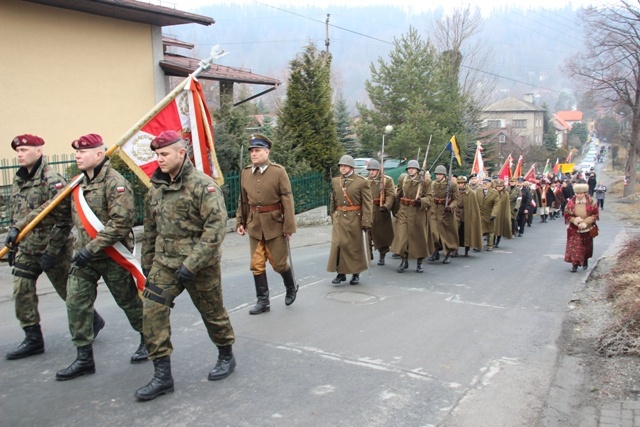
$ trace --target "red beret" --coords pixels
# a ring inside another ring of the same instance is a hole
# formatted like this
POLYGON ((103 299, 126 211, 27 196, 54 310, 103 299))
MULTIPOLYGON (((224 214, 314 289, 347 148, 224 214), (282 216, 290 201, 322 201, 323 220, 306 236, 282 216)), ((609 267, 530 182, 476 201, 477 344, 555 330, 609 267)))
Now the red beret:
POLYGON ((150 147, 153 151, 173 144, 177 142, 182 140, 181 134, 175 131, 171 130, 165 130, 152 140, 150 147))
POLYGON ((44 140, 37 136, 29 134, 25 134, 17 136, 13 139, 11 143, 11 147, 15 150, 20 146, 41 146, 45 144, 44 140))
POLYGON ((100 135, 94 134, 89 134, 82 136, 72 142, 72 148, 77 149, 75 150, 82 149, 87 149, 99 147, 104 145, 103 139, 100 135))

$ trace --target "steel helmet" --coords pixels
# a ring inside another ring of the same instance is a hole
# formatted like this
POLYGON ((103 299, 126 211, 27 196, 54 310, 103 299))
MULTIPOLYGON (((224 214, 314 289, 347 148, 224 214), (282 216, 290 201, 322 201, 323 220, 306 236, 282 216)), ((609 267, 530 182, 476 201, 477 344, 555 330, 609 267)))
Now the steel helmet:
POLYGON ((407 171, 410 168, 415 168, 419 170, 420 170, 420 166, 417 160, 409 160, 406 167, 407 171))
POLYGON ((353 157, 349 155, 343 155, 340 159, 339 163, 337 164, 342 165, 344 165, 349 166, 355 169, 355 163, 353 157))
POLYGON ((441 165, 437 165, 434 172, 436 174, 447 174, 447 170, 446 170, 445 166, 441 165))
POLYGON ((380 170, 380 164, 377 160, 373 159, 371 159, 368 163, 366 169, 369 170, 380 170))

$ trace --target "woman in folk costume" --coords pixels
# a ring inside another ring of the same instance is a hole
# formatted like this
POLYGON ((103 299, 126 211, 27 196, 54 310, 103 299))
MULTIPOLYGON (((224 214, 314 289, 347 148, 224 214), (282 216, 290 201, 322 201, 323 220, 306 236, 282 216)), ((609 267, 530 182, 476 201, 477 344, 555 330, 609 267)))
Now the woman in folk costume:
POLYGON ((564 261, 572 264, 571 272, 576 272, 580 265, 586 270, 588 267, 588 259, 593 256, 593 239, 597 234, 597 227, 596 222, 599 218, 599 212, 596 200, 588 195, 589 188, 587 184, 575 184, 573 188, 576 195, 569 200, 565 209, 564 217, 567 224, 567 240, 564 261))

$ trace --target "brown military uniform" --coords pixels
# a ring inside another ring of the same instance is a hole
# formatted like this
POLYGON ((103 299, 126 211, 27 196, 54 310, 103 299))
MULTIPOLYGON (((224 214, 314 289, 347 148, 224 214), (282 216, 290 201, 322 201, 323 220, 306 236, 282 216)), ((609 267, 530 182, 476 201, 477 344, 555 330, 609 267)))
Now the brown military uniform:
POLYGON ((512 231, 511 216, 510 197, 510 193, 505 190, 501 191, 498 191, 499 197, 499 204, 498 202, 499 209, 495 221, 494 236, 502 236, 510 240, 513 236, 512 231))
POLYGON ((332 194, 330 208, 333 223, 331 248, 327 265, 327 271, 342 274, 358 274, 367 269, 367 257, 371 255, 365 252, 362 231, 362 227, 372 227, 372 202, 371 189, 366 179, 352 171, 348 177, 339 176, 332 179, 332 194))
POLYGON ((468 187, 463 190, 459 190, 460 202, 456 210, 459 223, 459 245, 468 248, 475 248, 480 249, 482 246, 482 231, 480 210, 476 196, 476 192, 468 187))
POLYGON ((493 248, 493 237, 495 225, 495 219, 497 217, 499 208, 499 196, 497 191, 493 188, 486 189, 486 194, 484 188, 479 188, 476 193, 481 215, 482 231, 483 235, 488 235, 487 246, 489 248, 493 248), (494 220, 490 220, 493 216, 494 220))
POLYGON ((450 183, 445 175, 445 179, 433 181, 426 200, 426 205, 429 210, 429 219, 436 251, 444 249, 445 254, 457 252, 459 247, 458 240, 458 233, 457 220, 455 216, 455 210, 458 206, 460 202, 459 197, 459 192, 457 183, 450 183), (445 209, 446 205, 452 209, 448 212, 445 209), (447 198, 447 187, 449 187, 449 193, 447 198), (448 199, 448 205, 446 204, 448 199))
POLYGON ((250 249, 252 257, 250 267, 254 275, 264 274, 267 258, 276 272, 281 273, 290 268, 287 261, 288 257, 287 241, 284 234, 294 234, 296 230, 294 203, 289 177, 284 167, 269 161, 261 167, 248 166, 244 168, 241 174, 241 191, 236 218, 236 228, 243 226, 246 230, 250 238, 250 249))
POLYGON ((373 201, 373 220, 371 232, 371 236, 375 249, 380 251, 381 256, 389 251, 389 247, 393 241, 394 236, 394 232, 391 215, 393 209, 395 198, 395 191, 392 178, 385 176, 384 183, 384 195, 381 206, 381 189, 382 181, 380 177, 374 179, 370 177, 368 179, 370 185, 373 201), (381 211, 381 207, 387 208, 385 212, 381 211))
POLYGON ((424 258, 435 251, 433 240, 429 234, 428 219, 425 213, 426 203, 426 198, 431 182, 427 181, 423 186, 418 196, 418 187, 420 183, 419 173, 414 179, 407 175, 396 190, 396 199, 400 199, 400 204, 396 220, 395 236, 391 248, 392 252, 401 256, 405 260, 409 258, 416 259, 424 258), (420 197, 420 202, 416 203, 415 198, 420 197))

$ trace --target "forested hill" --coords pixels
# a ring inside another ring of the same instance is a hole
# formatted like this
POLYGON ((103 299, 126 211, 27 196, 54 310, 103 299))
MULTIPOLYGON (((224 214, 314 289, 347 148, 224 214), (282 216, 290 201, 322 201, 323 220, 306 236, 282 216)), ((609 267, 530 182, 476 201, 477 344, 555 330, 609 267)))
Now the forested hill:
MULTIPOLYGON (((394 7, 333 7, 329 9, 307 8, 278 9, 257 4, 250 7, 245 5, 217 5, 200 8, 193 12, 213 17, 217 23, 209 27, 194 25, 164 28, 165 32, 196 45, 196 56, 205 57, 213 45, 219 44, 231 54, 221 59, 221 64, 245 68, 257 73, 285 80, 289 62, 310 41, 323 50, 325 45, 325 21, 330 13, 329 40, 333 59, 332 66, 335 80, 350 105, 367 100, 363 82, 370 76, 369 65, 380 57, 386 59, 394 38, 406 33, 412 25, 427 39, 434 21, 443 15, 441 11, 413 15, 394 7)), ((553 10, 528 10, 512 8, 495 11, 483 19, 482 30, 474 37, 484 51, 491 50, 488 64, 482 68, 487 79, 494 79, 497 86, 494 98, 533 92, 537 95, 536 102, 540 104, 545 102, 552 108, 556 107, 559 92, 574 89, 559 69, 567 58, 581 49, 583 37, 576 12, 567 7, 553 10)))

